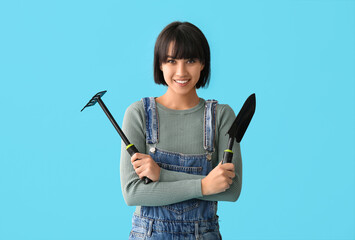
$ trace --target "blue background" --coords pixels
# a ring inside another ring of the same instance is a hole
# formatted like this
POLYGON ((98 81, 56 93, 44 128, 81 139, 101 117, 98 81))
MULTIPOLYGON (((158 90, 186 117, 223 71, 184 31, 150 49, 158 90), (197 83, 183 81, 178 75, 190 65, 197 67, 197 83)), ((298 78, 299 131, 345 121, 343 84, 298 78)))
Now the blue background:
POLYGON ((241 144, 243 163, 243 189, 239 200, 234 203, 220 202, 221 234, 226 239, 355 239, 355 7, 355 2, 350 0, 298 1, 208 1, 32 1, 0 1, 0 87, 1 91, 0 146, 0 239, 128 239, 134 207, 128 207, 122 198, 119 174, 120 138, 98 105, 79 112, 97 91, 108 90, 103 100, 120 125, 126 108, 133 102, 145 96, 161 96, 166 89, 153 83, 152 63, 154 43, 160 31, 169 23, 176 20, 192 22, 204 32, 210 44, 212 55, 212 76, 209 88, 197 91, 201 98, 216 98, 222 103, 228 103, 237 113, 250 93, 256 92, 257 101, 256 113, 241 144))

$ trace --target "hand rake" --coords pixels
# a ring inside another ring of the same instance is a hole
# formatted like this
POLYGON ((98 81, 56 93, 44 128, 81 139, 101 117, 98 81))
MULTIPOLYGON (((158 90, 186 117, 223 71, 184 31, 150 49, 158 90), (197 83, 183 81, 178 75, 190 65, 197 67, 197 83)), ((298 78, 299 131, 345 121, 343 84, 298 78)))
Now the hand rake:
MULTIPOLYGON (((135 146, 129 142, 129 141, 115 120, 109 111, 104 103, 101 99, 101 97, 108 91, 101 91, 96 94, 84 107, 81 111, 82 111, 87 107, 89 107, 95 105, 97 101, 101 107, 115 128, 122 139, 126 146, 126 149, 130 155, 132 157, 135 153, 139 152, 135 146)), ((146 177, 142 177, 145 184, 152 182, 152 180, 146 177)))

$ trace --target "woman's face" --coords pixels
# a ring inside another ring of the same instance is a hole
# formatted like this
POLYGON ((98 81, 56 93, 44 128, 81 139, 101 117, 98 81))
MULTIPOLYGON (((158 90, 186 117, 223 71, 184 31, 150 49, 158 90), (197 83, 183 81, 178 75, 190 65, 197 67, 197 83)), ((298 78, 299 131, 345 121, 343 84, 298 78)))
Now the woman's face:
POLYGON ((168 53, 168 57, 166 62, 161 64, 161 68, 165 81, 169 88, 169 89, 178 94, 185 95, 196 91, 195 87, 200 77, 200 74, 203 69, 204 65, 197 59, 174 59, 172 56, 172 51, 174 45, 170 44, 168 53))

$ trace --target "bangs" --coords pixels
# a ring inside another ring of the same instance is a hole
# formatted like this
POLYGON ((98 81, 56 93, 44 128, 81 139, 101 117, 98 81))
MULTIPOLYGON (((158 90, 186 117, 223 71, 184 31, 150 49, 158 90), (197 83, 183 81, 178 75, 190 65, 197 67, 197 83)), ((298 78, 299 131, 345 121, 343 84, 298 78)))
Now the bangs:
POLYGON ((203 65, 205 62, 205 58, 204 53, 203 44, 197 44, 199 41, 199 39, 194 39, 193 36, 189 36, 178 30, 180 29, 175 29, 177 30, 169 34, 163 44, 160 45, 161 49, 158 50, 160 62, 160 64, 166 62, 169 56, 175 59, 198 59, 203 65), (169 55, 169 48, 171 43, 172 47, 172 51, 169 55))

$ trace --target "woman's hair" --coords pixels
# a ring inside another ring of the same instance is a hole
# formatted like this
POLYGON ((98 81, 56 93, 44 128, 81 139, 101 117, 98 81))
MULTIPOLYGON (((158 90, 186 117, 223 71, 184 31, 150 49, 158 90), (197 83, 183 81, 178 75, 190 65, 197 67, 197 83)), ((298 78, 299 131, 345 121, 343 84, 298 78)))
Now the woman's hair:
POLYGON ((210 49, 207 40, 201 30, 194 25, 188 22, 181 22, 177 21, 171 23, 164 28, 157 38, 154 51, 154 79, 155 83, 160 84, 167 85, 164 79, 163 73, 160 68, 161 64, 167 61, 170 43, 173 43, 172 57, 176 59, 192 59, 197 58, 204 66, 203 70, 201 71, 200 78, 196 85, 196 88, 208 86, 210 77, 210 49))

